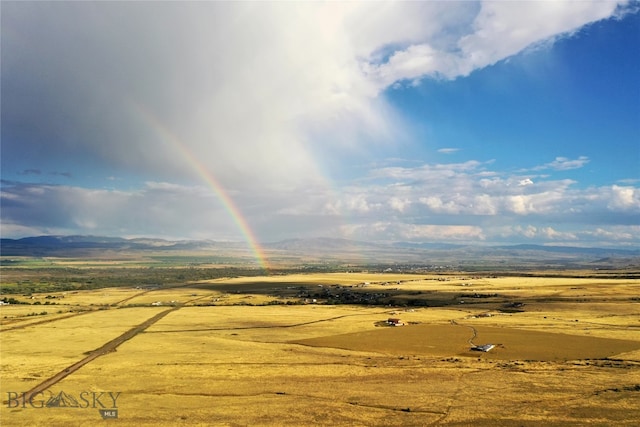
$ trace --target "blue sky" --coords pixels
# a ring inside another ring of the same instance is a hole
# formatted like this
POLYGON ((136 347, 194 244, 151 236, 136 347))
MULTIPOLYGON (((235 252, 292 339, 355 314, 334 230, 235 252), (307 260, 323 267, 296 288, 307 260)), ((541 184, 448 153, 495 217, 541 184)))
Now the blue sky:
POLYGON ((526 168, 546 163, 553 154, 570 158, 588 157, 591 163, 580 171, 580 185, 612 184, 619 180, 638 175, 638 115, 640 67, 636 59, 640 54, 640 45, 629 41, 639 40, 640 15, 634 14, 619 22, 599 22, 586 27, 573 36, 556 42, 551 49, 542 49, 526 52, 475 72, 466 78, 443 82, 425 79, 417 88, 388 89, 387 95, 395 107, 405 109, 413 123, 417 122, 425 148, 444 147, 458 147, 457 157, 499 161, 503 167, 526 168))
POLYGON ((530 243, 556 245, 637 248, 640 242, 640 18, 638 2, 465 2, 312 2, 298 3, 2 2, 2 187, 2 238, 47 234, 82 234, 179 239, 243 240, 236 216, 241 216, 258 240, 265 242, 289 238, 324 236, 383 242, 407 241, 470 244, 530 243))

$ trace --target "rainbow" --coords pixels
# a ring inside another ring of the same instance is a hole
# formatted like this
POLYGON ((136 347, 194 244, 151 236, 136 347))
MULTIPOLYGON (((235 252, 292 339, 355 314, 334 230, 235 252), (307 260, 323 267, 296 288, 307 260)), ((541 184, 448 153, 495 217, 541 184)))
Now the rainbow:
POLYGON ((240 210, 224 188, 210 171, 205 166, 179 138, 159 120, 155 116, 144 109, 137 102, 130 102, 135 110, 153 130, 159 134, 164 141, 168 143, 180 153, 182 157, 215 194, 241 233, 248 245, 260 267, 268 271, 269 267, 268 261, 263 250, 260 246, 256 237, 240 210))

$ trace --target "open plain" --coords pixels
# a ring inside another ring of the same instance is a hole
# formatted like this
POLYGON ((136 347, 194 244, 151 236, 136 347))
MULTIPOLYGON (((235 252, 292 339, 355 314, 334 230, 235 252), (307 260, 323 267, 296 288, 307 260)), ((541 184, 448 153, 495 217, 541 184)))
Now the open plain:
MULTIPOLYGON (((126 286, 10 295, 12 303, 0 307, 2 426, 189 425, 318 425, 407 426, 444 425, 528 426, 638 425, 640 413, 640 279, 614 278, 597 274, 549 277, 449 274, 413 274, 346 272, 219 278, 158 285, 126 286), (494 346, 487 352, 471 349, 486 344, 494 346), (391 318, 403 326, 389 326, 391 318)), ((11 282, 12 275, 5 270, 2 281, 11 282)))

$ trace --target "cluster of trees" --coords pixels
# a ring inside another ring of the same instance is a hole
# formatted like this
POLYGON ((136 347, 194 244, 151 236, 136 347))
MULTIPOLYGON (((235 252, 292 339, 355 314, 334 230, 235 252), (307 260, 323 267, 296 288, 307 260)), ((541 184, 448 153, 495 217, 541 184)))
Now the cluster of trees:
POLYGON ((45 301, 44 304, 40 301, 36 301, 32 303, 25 301, 21 301, 16 299, 12 297, 3 297, 0 301, 1 301, 5 304, 12 304, 33 305, 55 305, 58 303, 49 301, 45 301))

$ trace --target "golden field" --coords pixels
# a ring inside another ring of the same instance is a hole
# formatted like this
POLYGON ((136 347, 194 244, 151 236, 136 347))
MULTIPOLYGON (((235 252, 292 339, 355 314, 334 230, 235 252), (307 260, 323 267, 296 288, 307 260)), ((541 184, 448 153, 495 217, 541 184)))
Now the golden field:
POLYGON ((1 396, 0 420, 1 426, 189 425, 240 426, 244 425, 411 426, 437 425, 536 426, 636 426, 640 418, 640 279, 442 276, 344 273, 218 279, 155 289, 112 288, 41 295, 33 293, 34 300, 55 301, 56 305, 8 305, 0 307, 1 396), (68 374, 24 403, 19 396, 86 357, 104 344, 162 312, 166 315, 68 374), (376 294, 379 302, 389 298, 397 304, 365 304, 327 303, 376 294), (54 407, 45 407, 48 398, 63 395, 71 397, 54 407), (496 344, 490 352, 470 351, 471 345, 496 344), (99 409, 117 410, 117 419, 102 419, 99 409), (387 318, 400 318, 406 326, 385 326, 387 318), (26 316, 33 311, 48 310, 46 315, 26 316))

